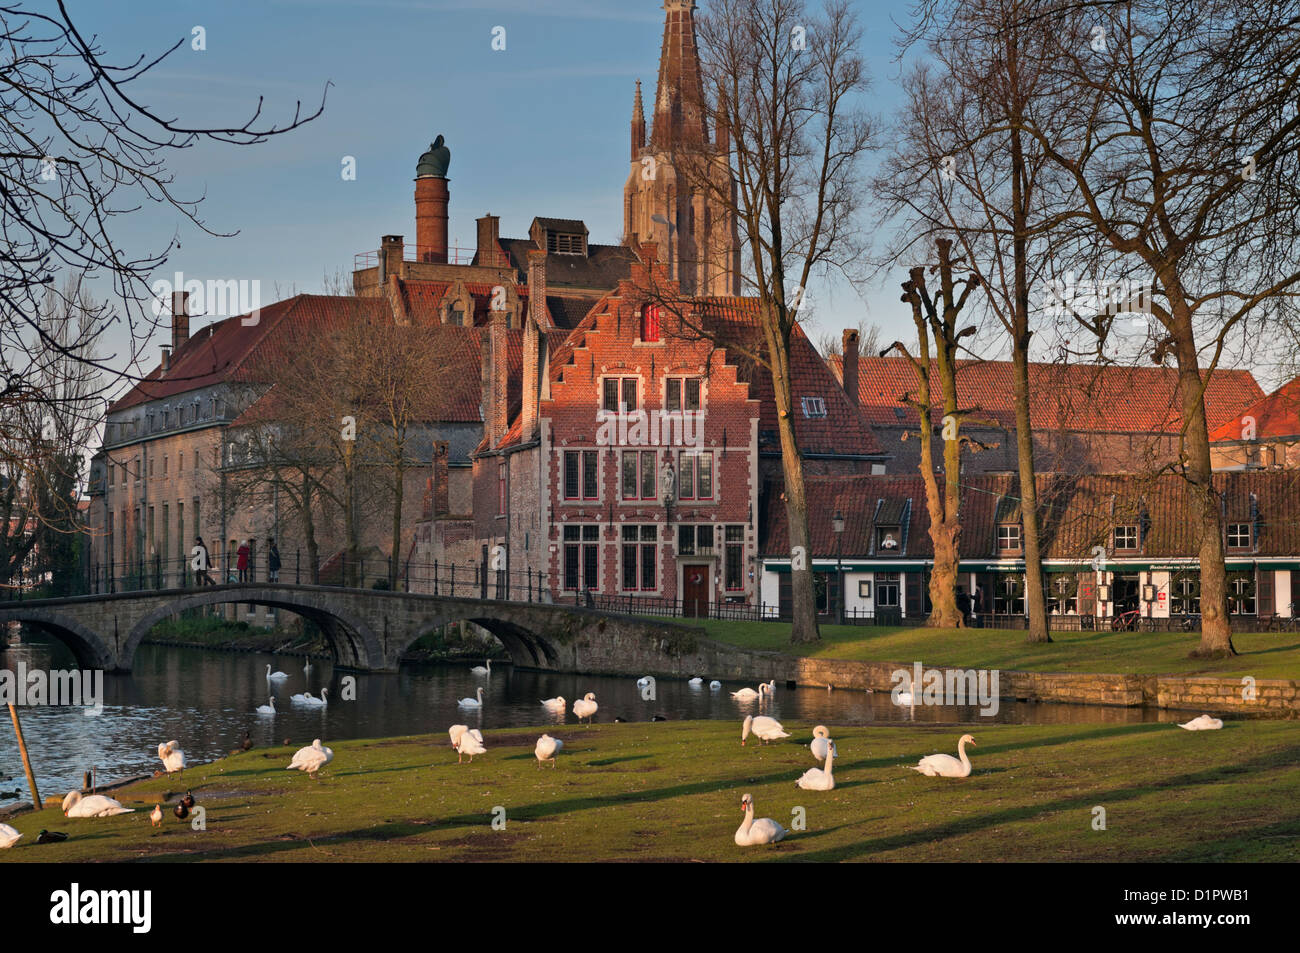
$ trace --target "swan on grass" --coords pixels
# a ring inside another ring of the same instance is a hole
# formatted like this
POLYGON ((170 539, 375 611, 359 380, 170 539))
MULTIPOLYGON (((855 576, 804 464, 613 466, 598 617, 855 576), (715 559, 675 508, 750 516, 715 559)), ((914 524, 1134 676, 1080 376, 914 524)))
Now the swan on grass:
POLYGON ((566 708, 566 701, 563 696, 557 696, 553 698, 541 700, 541 704, 549 710, 553 712, 563 712, 566 708))
POLYGON ((295 754, 286 770, 299 770, 304 771, 314 778, 319 770, 333 760, 334 752, 328 747, 323 747, 320 739, 314 739, 312 745, 299 749, 295 754))
POLYGON ((280 680, 287 679, 289 676, 285 673, 281 671, 272 671, 272 666, 267 663, 266 670, 266 676, 267 680, 280 680))
POLYGON ((742 727, 742 746, 746 745, 746 740, 751 733, 761 739, 764 743, 789 737, 789 733, 785 732, 782 725, 775 719, 767 716, 750 716, 745 717, 742 727))
POLYGON ((538 740, 535 746, 535 754, 539 769, 544 761, 550 761, 556 768, 556 755, 563 749, 563 741, 544 733, 538 740))
POLYGON ((573 711, 580 721, 585 717, 590 724, 591 717, 596 713, 598 706, 596 702, 594 693, 588 692, 583 698, 574 702, 573 711))
POLYGON ((12 847, 23 835, 14 828, 6 824, 0 823, 0 849, 4 849, 12 847))
POLYGON ((256 713, 263 715, 276 715, 275 700, 274 696, 270 696, 267 705, 258 706, 256 709, 256 713))
POLYGON ((491 676, 491 660, 488 658, 485 662, 485 666, 475 666, 470 670, 472 674, 483 676, 491 676))
POLYGON ((80 818, 106 817, 133 812, 134 809, 124 807, 121 803, 114 799, 101 795, 83 796, 79 791, 71 791, 65 797, 62 803, 62 810, 66 817, 80 818))
POLYGON ((742 701, 750 701, 757 698, 761 698, 767 690, 767 683, 760 683, 757 690, 746 687, 731 693, 732 698, 742 701))
POLYGON ((321 688, 321 697, 317 698, 308 692, 291 696, 291 703, 308 707, 327 707, 328 703, 326 697, 329 688, 321 688))
MULTIPOLYGON (((453 741, 453 747, 458 751, 458 763, 462 763, 463 756, 468 755, 471 764, 474 755, 484 754, 486 749, 481 731, 477 729, 466 729, 457 734, 453 741)), ((453 727, 465 728, 465 726, 455 726, 453 727)))
POLYGON ((739 846, 755 846, 779 842, 789 833, 777 822, 770 818, 754 818, 753 796, 747 793, 742 798, 741 805, 746 818, 735 834, 735 843, 739 846))
MULTIPOLYGON (((832 764, 834 756, 833 747, 833 741, 831 741, 826 749, 824 768, 812 768, 805 772, 795 783, 799 788, 807 790, 826 791, 833 790, 835 785, 832 770, 832 764)), ((820 739, 826 741, 830 739, 820 739)))
POLYGON ((817 725, 813 731, 814 737, 809 747, 815 759, 819 762, 825 760, 828 749, 833 757, 838 757, 834 741, 829 738, 829 730, 824 725, 817 725))
POLYGON ((178 741, 174 740, 158 745, 158 756, 164 766, 166 773, 183 772, 185 765, 185 757, 178 741))
POLYGON ((972 735, 964 734, 959 741, 959 759, 947 754, 932 754, 921 759, 912 769, 932 778, 937 776, 959 778, 968 777, 971 771, 971 764, 965 750, 967 744, 977 746, 972 735))
POLYGON ((1222 729, 1224 722, 1220 719, 1211 717, 1207 713, 1200 716, 1185 723, 1180 723, 1179 727, 1188 730, 1211 730, 1222 729))
POLYGON ((458 701, 458 706, 465 708, 478 709, 483 707, 483 701, 482 701, 484 689, 478 686, 476 698, 463 698, 458 701))

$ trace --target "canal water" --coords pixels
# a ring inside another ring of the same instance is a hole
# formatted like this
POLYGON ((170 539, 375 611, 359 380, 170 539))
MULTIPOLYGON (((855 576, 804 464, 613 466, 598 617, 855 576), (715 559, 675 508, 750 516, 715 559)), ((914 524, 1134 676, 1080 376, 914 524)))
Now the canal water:
MULTIPOLYGON (((301 658, 144 645, 138 650, 132 674, 104 676, 104 712, 87 718, 81 708, 19 707, 24 733, 43 797, 79 788, 84 771, 96 767, 101 782, 158 770, 157 744, 178 739, 190 764, 211 760, 239 747, 247 731, 257 746, 290 743, 444 732, 456 722, 485 729, 575 723, 571 702, 593 691, 599 706, 595 722, 703 719, 735 721, 738 738, 745 714, 760 714, 758 703, 740 703, 729 695, 746 683, 724 683, 722 690, 709 690, 710 673, 704 672, 705 686, 693 689, 684 679, 657 680, 653 700, 645 698, 635 679, 520 671, 496 664, 490 677, 473 675, 467 665, 404 665, 397 674, 336 673, 328 662, 315 659, 308 674, 301 658), (293 706, 290 695, 307 691, 319 696, 321 687, 329 687, 331 703, 323 709, 293 706), (566 715, 551 715, 539 702, 560 694, 569 702, 566 715), (483 686, 483 708, 476 710, 459 709, 456 700, 474 695, 483 686), (338 699, 342 676, 355 677, 355 701, 338 699), (268 685, 265 676, 267 663, 290 677, 268 685), (267 717, 254 711, 275 695, 277 714, 267 717)), ((1000 700, 997 715, 981 716, 978 707, 895 706, 887 693, 779 687, 760 713, 791 721, 837 725, 883 723, 1111 723, 1184 720, 1185 714, 1142 708, 1122 708, 1000 700)), ((75 668, 73 656, 59 643, 28 635, 21 645, 0 646, 0 669, 16 670, 22 660, 29 671, 75 668)), ((0 709, 0 806, 14 802, 1 796, 19 789, 22 800, 29 797, 11 725, 4 710, 0 709)))

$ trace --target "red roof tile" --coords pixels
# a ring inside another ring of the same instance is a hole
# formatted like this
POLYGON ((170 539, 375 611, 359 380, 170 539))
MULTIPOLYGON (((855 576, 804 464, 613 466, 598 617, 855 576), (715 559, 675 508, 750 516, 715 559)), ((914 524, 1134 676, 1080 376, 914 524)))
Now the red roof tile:
POLYGON ((1247 438, 1243 437, 1245 418, 1253 418, 1254 439, 1270 439, 1300 437, 1300 377, 1297 377, 1267 396, 1249 405, 1210 432, 1210 441, 1239 441, 1247 438))

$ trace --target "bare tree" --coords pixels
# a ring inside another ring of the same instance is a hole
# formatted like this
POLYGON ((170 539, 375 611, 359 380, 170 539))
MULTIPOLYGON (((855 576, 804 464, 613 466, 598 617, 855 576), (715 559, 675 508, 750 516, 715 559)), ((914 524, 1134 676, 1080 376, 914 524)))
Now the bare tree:
MULTIPOLYGON (((1131 0, 1083 5, 1045 0, 1025 12, 1050 24, 1044 102, 1054 104, 1050 118, 1037 108, 1026 109, 1019 127, 1069 180, 1074 195, 1069 217, 1077 260, 1108 280, 1140 279, 1151 283, 1151 359, 1158 364, 1173 356, 1178 368, 1183 443, 1175 470, 1189 482, 1194 500, 1201 578, 1202 636, 1194 657, 1232 655, 1220 500, 1213 486, 1204 391, 1234 336, 1259 337, 1263 328, 1295 324, 1300 271, 1300 118, 1294 105, 1300 84, 1300 12, 1287 0, 1131 0)), ((1089 328, 1103 343, 1113 329, 1115 310, 1109 309, 1090 318, 1089 328)))

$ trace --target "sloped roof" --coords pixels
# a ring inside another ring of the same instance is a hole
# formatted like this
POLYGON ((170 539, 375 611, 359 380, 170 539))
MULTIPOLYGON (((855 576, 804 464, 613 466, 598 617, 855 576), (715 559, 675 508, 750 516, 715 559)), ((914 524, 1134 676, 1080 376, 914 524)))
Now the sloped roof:
MULTIPOLYGON (((1036 429, 1103 432, 1178 433, 1182 416, 1176 393, 1177 372, 1174 368, 1109 365, 1036 363, 1030 364, 1031 422, 1036 429)), ((901 421, 895 412, 905 396, 918 390, 914 368, 906 358, 863 355, 859 357, 859 406, 870 424, 897 426, 901 421)), ((991 420, 1006 428, 1015 425, 1012 367, 1011 361, 959 361, 957 380, 959 409, 979 409, 975 416, 991 420)), ((1205 401, 1211 430, 1234 418, 1264 393, 1248 370, 1216 369, 1206 390, 1205 401)), ((842 380, 842 357, 833 354, 828 362, 838 380, 842 380)), ((932 366, 932 389, 937 391, 937 367, 932 366)), ((906 407, 905 421, 914 421, 914 410, 906 407)), ((932 403, 939 408, 938 394, 932 394, 932 403)))
MULTIPOLYGON (((548 254, 546 260, 547 287, 566 287, 592 289, 612 289, 622 280, 627 279, 636 260, 635 254, 624 245, 604 245, 587 243, 587 255, 548 254)), ((530 239, 501 238, 498 243, 509 259, 511 266, 526 276, 528 267, 527 252, 538 250, 539 246, 530 239)))
POLYGON ((1300 377, 1297 377, 1270 394, 1244 408, 1209 433, 1211 442, 1243 440, 1244 420, 1248 417, 1253 418, 1254 439, 1259 440, 1300 437, 1300 377))

